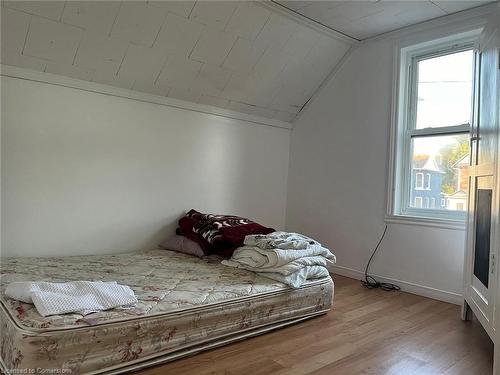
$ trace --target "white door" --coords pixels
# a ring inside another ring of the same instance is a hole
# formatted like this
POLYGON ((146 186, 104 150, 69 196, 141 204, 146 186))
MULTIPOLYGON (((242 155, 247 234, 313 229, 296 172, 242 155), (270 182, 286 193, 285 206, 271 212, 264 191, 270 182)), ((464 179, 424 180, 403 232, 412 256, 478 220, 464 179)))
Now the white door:
POLYGON ((498 30, 487 28, 482 38, 483 43, 477 57, 477 80, 476 116, 473 126, 471 142, 471 163, 469 183, 469 206, 465 279, 465 298, 468 305, 482 324, 490 336, 494 340, 495 326, 495 305, 497 286, 497 254, 495 241, 498 223, 498 189, 497 185, 498 135, 498 123, 499 99, 498 88, 500 75, 499 70, 499 48, 491 43, 498 30))

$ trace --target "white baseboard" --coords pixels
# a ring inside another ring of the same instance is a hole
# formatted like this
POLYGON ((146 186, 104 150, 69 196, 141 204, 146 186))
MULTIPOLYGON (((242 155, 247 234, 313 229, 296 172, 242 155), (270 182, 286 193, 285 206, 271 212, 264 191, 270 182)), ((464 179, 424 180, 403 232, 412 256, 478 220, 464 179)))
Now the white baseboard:
MULTIPOLYGON (((463 303, 463 296, 460 294, 442 290, 426 286, 400 280, 372 274, 369 274, 379 281, 392 283, 400 286, 402 291, 450 303, 460 305, 463 303)), ((332 273, 359 280, 364 279, 364 272, 350 268, 337 265, 334 265, 331 269, 332 273)))

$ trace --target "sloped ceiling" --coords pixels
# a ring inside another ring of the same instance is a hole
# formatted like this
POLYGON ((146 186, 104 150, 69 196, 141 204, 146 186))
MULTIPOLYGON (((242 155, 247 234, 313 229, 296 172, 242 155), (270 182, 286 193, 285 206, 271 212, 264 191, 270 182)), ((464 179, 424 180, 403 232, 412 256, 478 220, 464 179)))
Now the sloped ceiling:
POLYGON ((291 121, 350 47, 349 41, 333 37, 296 21, 262 4, 245 1, 122 1, 2 1, 2 64, 12 65, 194 102, 285 121, 291 121))
POLYGON ((1 36, 1 63, 183 100, 289 122, 294 118, 347 51, 352 43, 405 26, 477 6, 492 1, 407 1, 260 1, 76 1, 2 1, 1 36), (315 22, 327 27, 314 27, 315 22))
POLYGON ((364 1, 360 0, 352 1, 290 1, 278 0, 277 3, 301 15, 358 40, 362 40, 403 27, 490 3, 495 1, 473 0, 441 0, 400 1, 388 0, 364 1))

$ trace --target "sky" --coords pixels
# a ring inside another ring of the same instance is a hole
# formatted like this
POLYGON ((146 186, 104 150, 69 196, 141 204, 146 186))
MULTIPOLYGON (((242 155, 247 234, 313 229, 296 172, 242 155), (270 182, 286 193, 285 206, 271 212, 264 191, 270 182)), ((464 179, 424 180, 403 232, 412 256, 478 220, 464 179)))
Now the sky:
MULTIPOLYGON (((472 50, 466 51, 420 61, 418 65, 418 93, 416 129, 431 127, 437 127, 459 125, 470 122, 471 116, 473 82, 473 60, 474 54, 472 50)), ((417 139, 414 143, 414 153, 419 154, 436 154, 441 147, 447 144, 457 142, 455 137, 427 137, 423 139, 417 139)))

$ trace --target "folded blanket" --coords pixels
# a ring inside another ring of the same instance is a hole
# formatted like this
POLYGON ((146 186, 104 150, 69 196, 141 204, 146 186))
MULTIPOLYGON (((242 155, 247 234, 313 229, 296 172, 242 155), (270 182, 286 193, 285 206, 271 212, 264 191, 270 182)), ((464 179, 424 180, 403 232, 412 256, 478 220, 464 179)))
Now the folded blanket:
POLYGON ((336 258, 331 252, 316 241, 301 234, 284 232, 274 232, 266 235, 250 235, 245 237, 244 246, 237 248, 230 259, 222 262, 222 264, 233 267, 240 268, 256 272, 263 276, 282 282, 295 288, 300 287, 306 280, 322 278, 329 276, 328 268, 335 263, 336 258))
POLYGON ((230 257, 235 249, 243 244, 244 239, 246 235, 257 234, 265 234, 274 232, 274 228, 268 228, 261 225, 246 218, 230 215, 224 215, 204 214, 192 209, 178 221, 179 226, 176 231, 178 235, 182 235, 197 243, 201 248, 205 255, 217 254, 225 257, 230 257))
POLYGON ((27 303, 33 303, 40 315, 44 316, 69 313, 78 313, 84 315, 94 312, 137 303, 138 301, 132 289, 125 285, 121 285, 114 282, 107 282, 76 281, 72 282, 61 283, 39 282, 14 282, 9 284, 4 293, 9 297, 27 303))

